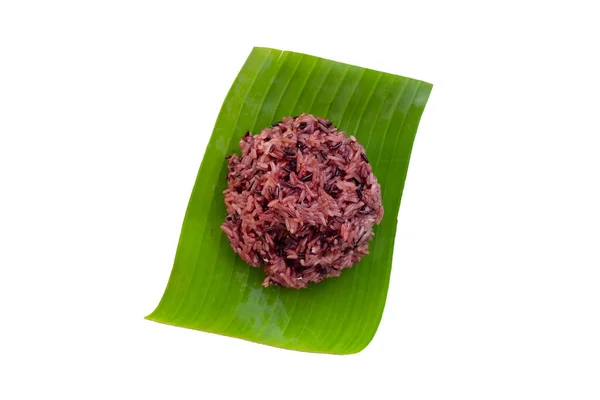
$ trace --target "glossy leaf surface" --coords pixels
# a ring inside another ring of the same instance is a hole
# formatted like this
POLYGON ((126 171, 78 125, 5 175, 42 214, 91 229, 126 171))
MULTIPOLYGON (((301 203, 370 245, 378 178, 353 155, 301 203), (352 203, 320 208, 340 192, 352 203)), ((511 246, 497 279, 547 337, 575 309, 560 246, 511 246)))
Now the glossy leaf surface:
POLYGON ((293 350, 341 354, 361 352, 372 339, 380 322, 388 290, 398 213, 411 151, 418 124, 432 87, 428 83, 306 55, 265 48, 254 48, 224 101, 197 177, 187 210, 172 271, 166 290, 156 310, 146 318, 159 322, 220 334, 293 350), (370 245, 370 254, 352 269, 343 270, 342 276, 302 290, 260 286, 264 276, 262 270, 249 267, 232 250, 220 226, 226 215, 222 192, 226 187, 227 162, 224 157, 239 151, 239 141, 246 131, 257 133, 281 117, 309 113, 329 119, 341 130, 353 135, 364 145, 382 188, 385 216, 381 224, 375 228, 375 236, 370 245))

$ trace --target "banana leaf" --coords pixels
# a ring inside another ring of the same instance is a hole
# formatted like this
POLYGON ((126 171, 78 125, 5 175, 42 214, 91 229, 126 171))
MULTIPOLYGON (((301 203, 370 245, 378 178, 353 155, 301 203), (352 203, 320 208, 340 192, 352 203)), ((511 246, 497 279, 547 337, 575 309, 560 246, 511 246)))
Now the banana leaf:
POLYGON ((432 87, 429 83, 303 54, 266 48, 254 48, 236 78, 223 104, 201 164, 186 213, 171 275, 159 305, 147 318, 152 321, 219 334, 292 350, 336 354, 352 354, 363 350, 374 336, 382 316, 389 284, 398 212, 412 147, 418 124, 432 87), (375 236, 369 247, 370 253, 351 269, 344 270, 341 276, 301 290, 261 285, 265 275, 262 270, 250 267, 233 252, 220 226, 226 215, 222 192, 226 187, 227 164, 225 157, 239 150, 239 140, 247 130, 256 133, 283 117, 308 113, 330 119, 341 130, 354 135, 365 147, 374 171, 381 185, 385 215, 381 224, 375 227, 375 236))

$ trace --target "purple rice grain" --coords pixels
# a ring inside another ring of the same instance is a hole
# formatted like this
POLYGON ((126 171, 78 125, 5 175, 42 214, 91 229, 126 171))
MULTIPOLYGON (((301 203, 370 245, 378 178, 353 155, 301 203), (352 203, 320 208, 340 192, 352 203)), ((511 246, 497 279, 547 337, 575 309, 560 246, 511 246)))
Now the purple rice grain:
POLYGON ((379 223, 383 217, 381 190, 362 145, 353 138, 348 142, 345 133, 338 130, 330 121, 306 114, 294 118, 286 117, 255 135, 246 133, 240 141, 241 155, 234 154, 228 158, 228 187, 224 192, 228 214, 222 227, 233 249, 245 261, 256 268, 263 265, 266 276, 262 286, 281 286, 299 289, 331 277, 339 276, 341 270, 353 267, 368 251, 368 244, 373 236, 373 225, 379 223), (338 159, 333 163, 328 152, 340 149, 345 141, 351 144, 335 153, 338 159), (295 181, 303 181, 302 185, 297 186, 289 182, 292 171, 298 175, 295 181), (349 185, 344 179, 345 174, 361 177, 349 185), (355 207, 358 201, 365 203, 362 207, 355 207), (329 194, 321 196, 320 189, 329 194), (322 143, 329 143, 323 150, 322 143), (266 199, 262 192, 269 193, 266 199))
POLYGON ((310 173, 306 175, 302 178, 300 179, 304 182, 305 182, 311 179, 313 175, 314 174, 310 173))

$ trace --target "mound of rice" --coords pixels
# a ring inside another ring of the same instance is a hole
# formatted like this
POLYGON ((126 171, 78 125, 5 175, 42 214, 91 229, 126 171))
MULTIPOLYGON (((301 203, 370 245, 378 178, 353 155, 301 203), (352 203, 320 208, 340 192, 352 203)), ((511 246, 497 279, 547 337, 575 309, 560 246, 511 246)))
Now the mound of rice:
POLYGON ((373 236, 373 224, 379 224, 383 216, 380 185, 373 173, 363 146, 353 136, 347 137, 327 120, 304 114, 297 117, 287 117, 253 136, 249 131, 240 141, 242 156, 234 154, 228 158, 229 172, 227 176, 228 188, 223 192, 228 214, 222 228, 228 237, 232 248, 241 258, 254 267, 264 266, 266 277, 262 286, 277 285, 298 289, 307 287, 310 282, 319 283, 326 278, 339 276, 343 268, 350 268, 368 253, 368 243, 373 236))

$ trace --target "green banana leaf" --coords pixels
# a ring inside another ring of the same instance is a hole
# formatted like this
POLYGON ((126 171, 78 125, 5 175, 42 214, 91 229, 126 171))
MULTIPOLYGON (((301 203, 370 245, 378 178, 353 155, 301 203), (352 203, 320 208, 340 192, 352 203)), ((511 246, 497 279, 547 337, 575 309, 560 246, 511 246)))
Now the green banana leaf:
POLYGON ((155 311, 146 318, 157 322, 229 336, 287 349, 319 353, 350 354, 360 352, 372 340, 382 316, 388 288, 399 208, 412 147, 418 124, 432 87, 429 83, 336 62, 308 55, 265 48, 254 48, 233 84, 223 104, 199 170, 186 213, 171 275, 162 299, 155 311), (309 113, 329 119, 342 130, 354 135, 364 145, 382 189, 385 216, 381 224, 375 227, 375 236, 370 245, 370 253, 351 269, 344 270, 341 276, 301 290, 277 287, 262 288, 263 271, 246 265, 232 250, 220 226, 226 215, 222 192, 226 187, 227 162, 224 157, 239 151, 239 140, 247 130, 256 133, 283 117, 309 113))

